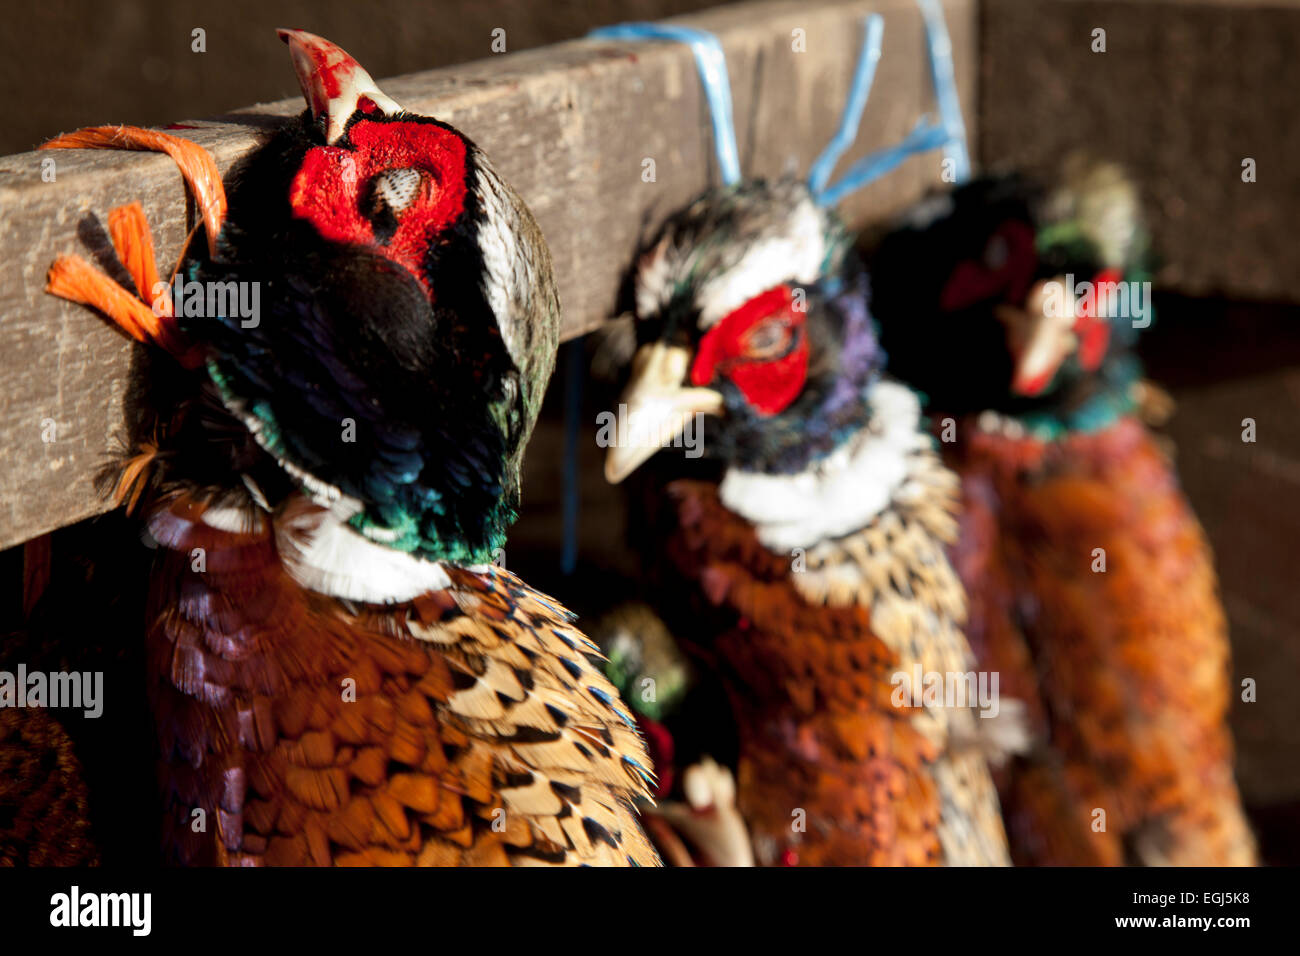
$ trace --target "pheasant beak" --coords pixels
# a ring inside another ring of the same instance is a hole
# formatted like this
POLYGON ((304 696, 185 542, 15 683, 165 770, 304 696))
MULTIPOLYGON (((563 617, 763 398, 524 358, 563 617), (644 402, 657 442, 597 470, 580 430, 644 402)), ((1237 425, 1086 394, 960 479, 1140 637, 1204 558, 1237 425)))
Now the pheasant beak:
POLYGON ((619 483, 663 446, 670 444, 682 434, 694 416, 704 414, 722 414, 723 396, 713 389, 682 386, 692 356, 688 349, 660 342, 642 346, 634 356, 631 378, 624 392, 618 418, 618 432, 608 451, 604 474, 610 483, 619 483))
POLYGON ((288 46, 301 89, 314 118, 327 117, 327 145, 333 145, 343 136, 347 122, 358 109, 392 116, 402 111, 402 107, 382 92, 364 68, 339 46, 319 36, 297 29, 278 29, 278 35, 288 46))
POLYGON ((1072 300, 1066 301, 1067 284, 1063 276, 1051 280, 1038 282, 1030 290, 1023 308, 1001 305, 997 307, 997 314, 1006 331, 1008 346, 1015 362, 1011 388, 1015 394, 1032 397, 1040 394, 1051 382, 1063 362, 1077 347, 1078 341, 1072 330, 1074 320, 1072 300))

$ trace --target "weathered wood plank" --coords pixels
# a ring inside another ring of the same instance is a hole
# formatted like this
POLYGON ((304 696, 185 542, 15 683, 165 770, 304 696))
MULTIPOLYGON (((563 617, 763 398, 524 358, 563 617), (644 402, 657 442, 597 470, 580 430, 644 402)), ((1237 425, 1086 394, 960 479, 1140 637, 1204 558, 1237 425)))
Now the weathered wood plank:
MULTIPOLYGON (((594 328, 616 308, 617 291, 640 240, 659 218, 716 179, 707 112, 689 51, 675 44, 617 44, 580 41, 382 81, 383 89, 409 109, 451 121, 479 143, 534 209, 553 252, 569 338, 594 328), (644 158, 656 160, 656 182, 641 181, 644 158)), ((95 315, 42 294, 45 272, 56 254, 107 248, 102 225, 111 207, 139 198, 154 226, 162 264, 176 257, 185 232, 187 211, 179 175, 168 158, 147 154, 68 151, 24 154, 0 159, 0 443, 0 548, 98 513, 106 507, 91 486, 115 433, 122 431, 123 397, 131 377, 132 345, 95 315), (54 157, 56 181, 42 182, 41 160, 54 157)), ((885 49, 858 142, 844 162, 902 137, 932 102, 920 16, 911 0, 821 0, 743 4, 677 20, 715 31, 728 53, 742 166, 748 174, 777 175, 791 167, 803 173, 834 130, 858 51, 861 17, 876 10, 886 15, 885 49), (805 30, 807 53, 792 50, 795 29, 805 30)), ((301 101, 285 101, 244 110, 183 132, 210 149, 223 171, 255 147, 265 127, 302 109, 301 101)), ((846 201, 844 213, 859 224, 900 207, 938 179, 938 156, 914 159, 875 187, 846 201)), ((945 0, 968 126, 973 128, 975 0, 945 0)))

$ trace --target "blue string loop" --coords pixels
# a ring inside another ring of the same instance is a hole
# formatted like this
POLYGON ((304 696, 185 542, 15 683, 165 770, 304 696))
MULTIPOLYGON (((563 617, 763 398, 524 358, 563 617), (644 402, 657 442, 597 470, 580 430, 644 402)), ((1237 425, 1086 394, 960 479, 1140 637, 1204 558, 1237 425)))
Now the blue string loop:
MULTIPOLYGON (((972 175, 966 137, 956 85, 951 43, 939 0, 916 0, 924 22, 931 77, 939 114, 938 123, 924 118, 903 141, 859 159, 834 185, 827 185, 836 163, 855 140, 881 55, 884 20, 876 13, 865 20, 863 43, 838 130, 810 168, 808 183, 818 204, 830 206, 888 173, 912 155, 941 148, 954 165, 954 180, 962 184, 972 175)), ((715 149, 723 183, 733 185, 741 179, 735 135, 731 91, 724 51, 715 35, 700 29, 668 24, 637 22, 599 28, 589 33, 590 38, 624 41, 660 39, 684 43, 692 50, 711 114, 715 149)))
POLYGON ((970 179, 971 168, 967 145, 966 133, 956 84, 951 42, 946 26, 941 5, 937 0, 917 0, 926 27, 932 81, 943 127, 948 136, 944 153, 955 162, 955 177, 958 185, 970 179))
POLYGON ((912 155, 942 148, 954 164, 954 179, 958 184, 968 180, 971 172, 964 126, 956 86, 951 44, 939 0, 916 0, 924 21, 931 77, 940 116, 938 123, 923 118, 902 142, 875 152, 859 160, 833 185, 825 186, 833 165, 856 134, 857 114, 849 127, 849 113, 865 106, 867 90, 861 89, 863 74, 874 75, 874 62, 868 66, 863 62, 879 55, 879 32, 873 37, 871 18, 867 22, 866 34, 844 119, 832 143, 814 165, 809 182, 817 202, 825 206, 832 206, 854 191, 863 188, 894 169, 912 155), (852 134, 845 143, 846 129, 851 129, 852 134))
POLYGON ((599 28, 588 34, 588 38, 627 41, 654 39, 670 40, 686 44, 692 51, 711 112, 714 144, 723 183, 730 186, 738 183, 741 178, 735 134, 730 83, 724 51, 716 36, 704 30, 676 25, 642 22, 633 22, 599 28))
POLYGON ((837 132, 811 166, 808 180, 811 191, 817 196, 822 193, 837 161, 856 139, 860 120, 866 106, 881 53, 884 20, 879 14, 873 14, 865 21, 863 44, 850 90, 837 132))
POLYGON ((824 206, 833 206, 846 196, 876 180, 896 168, 910 156, 944 147, 949 143, 949 132, 942 126, 922 118, 908 135, 899 143, 874 152, 864 157, 854 164, 838 182, 817 195, 817 201, 824 206))

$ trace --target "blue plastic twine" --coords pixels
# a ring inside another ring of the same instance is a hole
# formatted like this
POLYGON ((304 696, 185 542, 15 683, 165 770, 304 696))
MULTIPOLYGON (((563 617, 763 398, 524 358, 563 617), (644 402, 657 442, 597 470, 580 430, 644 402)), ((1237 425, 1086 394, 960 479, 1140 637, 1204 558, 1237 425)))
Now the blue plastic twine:
POLYGON ((852 140, 843 141, 847 129, 855 135, 860 112, 865 105, 867 90, 861 89, 864 81, 868 89, 875 70, 873 59, 879 60, 880 28, 873 29, 874 14, 867 22, 863 48, 840 130, 825 153, 816 161, 809 182, 820 205, 832 206, 849 194, 864 187, 894 169, 912 155, 941 148, 954 164, 954 179, 959 184, 971 176, 965 129, 956 88, 951 43, 938 0, 917 0, 926 31, 931 76, 940 115, 938 123, 923 118, 902 142, 875 152, 859 160, 832 186, 824 186, 835 161, 852 140))
MULTIPOLYGON (((912 155, 941 148, 954 165, 954 180, 959 183, 969 180, 971 169, 952 56, 952 47, 939 0, 917 0, 926 33, 931 77, 939 113, 939 122, 923 119, 902 142, 862 157, 834 185, 826 185, 837 161, 855 140, 881 55, 884 22, 878 13, 865 20, 863 45, 838 130, 810 168, 808 183, 818 203, 830 206, 896 168, 912 155)), ((651 23, 629 23, 600 28, 589 34, 591 38, 617 40, 663 39, 684 43, 692 49, 711 113, 715 148, 723 182, 729 186, 741 180, 735 136, 730 84, 724 53, 717 36, 697 28, 651 23)))
POLYGON ((932 81, 943 126, 948 135, 945 151, 947 156, 955 161, 956 183, 962 183, 969 179, 971 172, 965 129, 956 84, 951 44, 940 3, 936 0, 917 0, 924 20, 928 42, 932 81))
POLYGON ((729 186, 739 182, 741 178, 735 134, 730 83, 724 52, 717 37, 706 31, 694 28, 656 23, 634 22, 599 28, 588 34, 588 38, 632 41, 652 39, 670 40, 686 44, 692 50, 711 113, 714 144, 723 183, 729 186))
POLYGON ((817 195, 817 200, 821 205, 833 206, 847 195, 862 188, 896 168, 910 156, 947 146, 950 140, 947 130, 942 126, 922 119, 903 141, 870 154, 855 163, 837 183, 817 195))
POLYGON ((881 53, 884 20, 879 14, 873 14, 865 21, 863 49, 859 57, 854 77, 837 132, 811 166, 808 181, 812 192, 818 195, 822 193, 837 161, 856 139, 860 120, 866 106, 881 53))

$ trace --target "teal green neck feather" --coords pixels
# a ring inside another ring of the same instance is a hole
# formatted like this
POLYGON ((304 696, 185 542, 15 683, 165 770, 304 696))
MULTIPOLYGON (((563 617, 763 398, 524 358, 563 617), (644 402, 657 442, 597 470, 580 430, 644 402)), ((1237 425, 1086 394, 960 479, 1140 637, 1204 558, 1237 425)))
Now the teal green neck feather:
POLYGON ((1031 411, 1014 416, 1031 435, 1044 440, 1057 440, 1074 433, 1088 433, 1103 430, 1135 410, 1134 388, 1141 375, 1141 364, 1131 355, 1121 355, 1108 360, 1100 374, 1098 387, 1081 403, 1071 408, 1056 407, 1031 411))
POLYGON ((394 550, 415 554, 424 559, 462 565, 493 564, 504 546, 508 530, 518 516, 514 508, 500 498, 487 519, 486 540, 477 547, 451 534, 439 534, 436 523, 426 520, 422 527, 418 517, 403 509, 386 510, 381 517, 372 514, 369 508, 350 518, 349 525, 366 537, 394 550))
MULTIPOLYGON (((514 506, 518 493, 509 486, 472 515, 474 528, 463 527, 467 515, 455 513, 441 491, 426 487, 415 506, 391 498, 387 501, 362 500, 362 510, 348 519, 348 524, 361 535, 382 546, 430 560, 462 565, 492 564, 499 556, 509 529, 518 516, 514 506)), ((207 367, 211 378, 228 407, 245 409, 243 416, 246 425, 255 432, 259 445, 283 465, 292 458, 281 427, 268 401, 241 402, 229 387, 230 378, 214 360, 207 367)), ((289 472, 304 493, 313 496, 330 483, 320 479, 314 482, 301 476, 307 469, 296 464, 289 472)))

